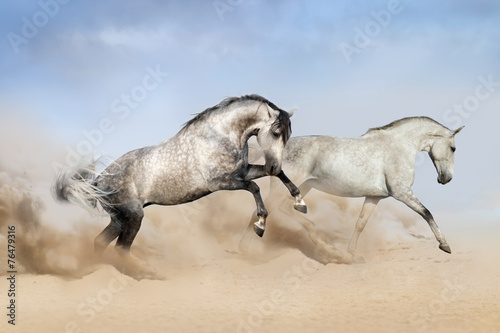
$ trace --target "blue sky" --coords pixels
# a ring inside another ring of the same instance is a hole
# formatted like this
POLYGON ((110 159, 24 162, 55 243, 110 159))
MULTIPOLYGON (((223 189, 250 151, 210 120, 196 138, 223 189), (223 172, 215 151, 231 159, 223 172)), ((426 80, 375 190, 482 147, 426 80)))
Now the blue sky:
POLYGON ((26 119, 66 149, 75 147, 104 120, 107 131, 92 148, 97 153, 117 157, 129 150, 159 142, 174 135, 191 116, 229 96, 259 93, 284 109, 299 108, 292 120, 293 135, 321 134, 339 136, 359 136, 368 129, 406 116, 427 115, 449 127, 467 126, 457 137, 455 179, 445 187, 438 185, 432 164, 428 158, 418 165, 415 191, 428 206, 456 208, 468 205, 491 211, 498 217, 500 197, 498 167, 500 163, 498 131, 500 96, 500 2, 491 0, 462 1, 275 1, 245 0, 197 1, 113 1, 42 0, 38 1, 8 1, 0 4, 0 114, 5 121, 14 116, 26 119), (460 113, 453 107, 475 102, 476 87, 490 80, 489 95, 460 113), (357 51, 346 56, 345 45, 357 51), (122 97, 135 95, 127 104, 122 97), (156 71, 157 80, 150 76, 156 71))

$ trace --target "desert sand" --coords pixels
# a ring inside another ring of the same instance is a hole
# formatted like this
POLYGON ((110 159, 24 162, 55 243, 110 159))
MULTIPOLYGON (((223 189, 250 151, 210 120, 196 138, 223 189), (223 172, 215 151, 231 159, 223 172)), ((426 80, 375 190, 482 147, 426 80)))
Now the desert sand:
MULTIPOLYGON (((133 279, 111 246, 100 260, 93 257, 92 238, 108 223, 105 217, 90 217, 76 207, 58 206, 46 198, 21 191, 18 178, 7 178, 4 173, 0 207, 2 226, 1 248, 6 249, 6 225, 17 224, 16 325, 9 325, 7 314, 9 281, 3 275, 0 284, 4 314, 0 327, 3 332, 332 332, 500 332, 500 246, 497 240, 499 232, 493 221, 470 220, 439 212, 435 215, 452 248, 452 255, 440 251, 427 225, 415 214, 391 199, 382 201, 361 237, 359 251, 367 262, 355 264, 322 264, 310 257, 312 244, 292 216, 271 215, 266 233, 262 239, 253 234, 247 235, 247 250, 244 256, 239 250, 239 243, 254 209, 250 194, 243 192, 219 192, 192 204, 175 207, 152 207, 147 209, 142 228, 132 249, 133 253, 163 274, 164 280, 133 279), (49 222, 58 216, 76 216, 82 218, 65 231, 49 222)), ((362 201, 329 197, 317 191, 307 196, 310 211, 307 216, 315 221, 327 240, 344 251, 362 201)), ((1 260, 6 261, 5 250, 1 260)))

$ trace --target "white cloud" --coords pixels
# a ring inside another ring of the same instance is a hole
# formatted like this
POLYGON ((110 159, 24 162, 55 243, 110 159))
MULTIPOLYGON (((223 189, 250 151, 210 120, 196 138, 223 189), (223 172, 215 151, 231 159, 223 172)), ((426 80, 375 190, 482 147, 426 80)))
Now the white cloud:
POLYGON ((97 38, 107 46, 112 47, 122 46, 133 49, 145 51, 146 50, 163 49, 167 49, 177 44, 177 40, 173 37, 173 32, 169 32, 164 30, 142 30, 130 28, 122 29, 118 29, 114 27, 107 28, 97 33, 97 38))

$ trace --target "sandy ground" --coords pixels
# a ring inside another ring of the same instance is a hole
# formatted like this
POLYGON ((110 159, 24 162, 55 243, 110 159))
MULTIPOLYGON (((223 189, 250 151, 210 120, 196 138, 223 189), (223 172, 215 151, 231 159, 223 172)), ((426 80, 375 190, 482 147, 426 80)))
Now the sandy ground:
MULTIPOLYGON (((486 246, 472 250, 465 245, 451 256, 438 253, 432 241, 418 241, 409 246, 373 253, 367 264, 345 265, 331 264, 324 266, 306 257, 298 251, 292 250, 266 263, 253 264, 237 257, 214 261, 206 265, 173 271, 165 281, 135 280, 120 273, 111 266, 105 266, 80 279, 65 279, 57 276, 24 274, 18 275, 18 311, 15 328, 6 324, 4 316, 2 331, 15 332, 271 332, 500 332, 500 317, 499 292, 500 270, 497 259, 490 254, 498 254, 499 246, 486 246)), ((0 288, 7 289, 4 278, 0 288)))
MULTIPOLYGON (((8 318, 4 313, 0 328, 4 332, 298 332, 500 332, 500 245, 498 241, 498 229, 487 225, 454 227, 446 222, 447 236, 453 251, 452 256, 440 251, 423 221, 414 228, 394 228, 395 223, 382 223, 381 219, 391 220, 385 212, 394 205, 389 204, 377 208, 381 216, 375 216, 360 239, 360 252, 367 261, 361 264, 322 264, 304 255, 304 241, 284 242, 286 231, 271 227, 262 240, 251 234, 250 245, 255 251, 244 256, 234 252, 246 222, 234 226, 232 238, 219 231, 227 227, 230 218, 202 229, 166 225, 155 220, 155 214, 166 215, 182 220, 182 209, 162 208, 150 211, 136 243, 135 253, 164 274, 165 280, 136 280, 122 273, 120 260, 110 247, 103 262, 96 265, 82 259, 90 253, 80 247, 91 247, 92 232, 78 238, 69 237, 61 246, 52 248, 37 260, 46 261, 44 266, 32 264, 33 269, 22 269, 16 276, 16 326, 7 325, 8 318), (163 231, 152 229, 159 223, 163 231), (169 238, 162 238, 161 233, 170 234, 169 238)), ((3 275, 0 284, 2 309, 7 312, 9 282, 3 275)), ((347 214, 360 208, 358 201, 350 208, 337 202, 327 216, 339 211, 347 214)), ((344 247, 349 238, 339 229, 333 230, 339 248, 344 247)), ((228 210, 242 209, 234 203, 249 197, 243 194, 221 208, 228 210)), ((310 200, 313 211, 328 203, 319 194, 317 199, 310 200)), ((222 195, 201 203, 202 207, 221 201, 222 195)), ((29 236, 19 229, 17 239, 29 236)), ((301 229, 297 227, 290 235, 297 235, 301 229)), ((19 255, 28 249, 22 247, 17 249, 19 255)), ((352 231, 352 219, 345 227, 352 231)), ((39 227, 38 234, 48 233, 39 227)), ((251 201, 246 211, 251 213, 251 201)), ((393 207, 393 211, 400 211, 401 207, 393 207)))

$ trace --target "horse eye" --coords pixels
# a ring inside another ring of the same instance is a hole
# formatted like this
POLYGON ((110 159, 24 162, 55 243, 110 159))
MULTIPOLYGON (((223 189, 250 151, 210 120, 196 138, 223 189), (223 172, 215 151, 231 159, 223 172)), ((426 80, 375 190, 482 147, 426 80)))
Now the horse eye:
POLYGON ((456 151, 456 147, 452 146, 453 147, 450 147, 453 153, 454 152, 456 151))

